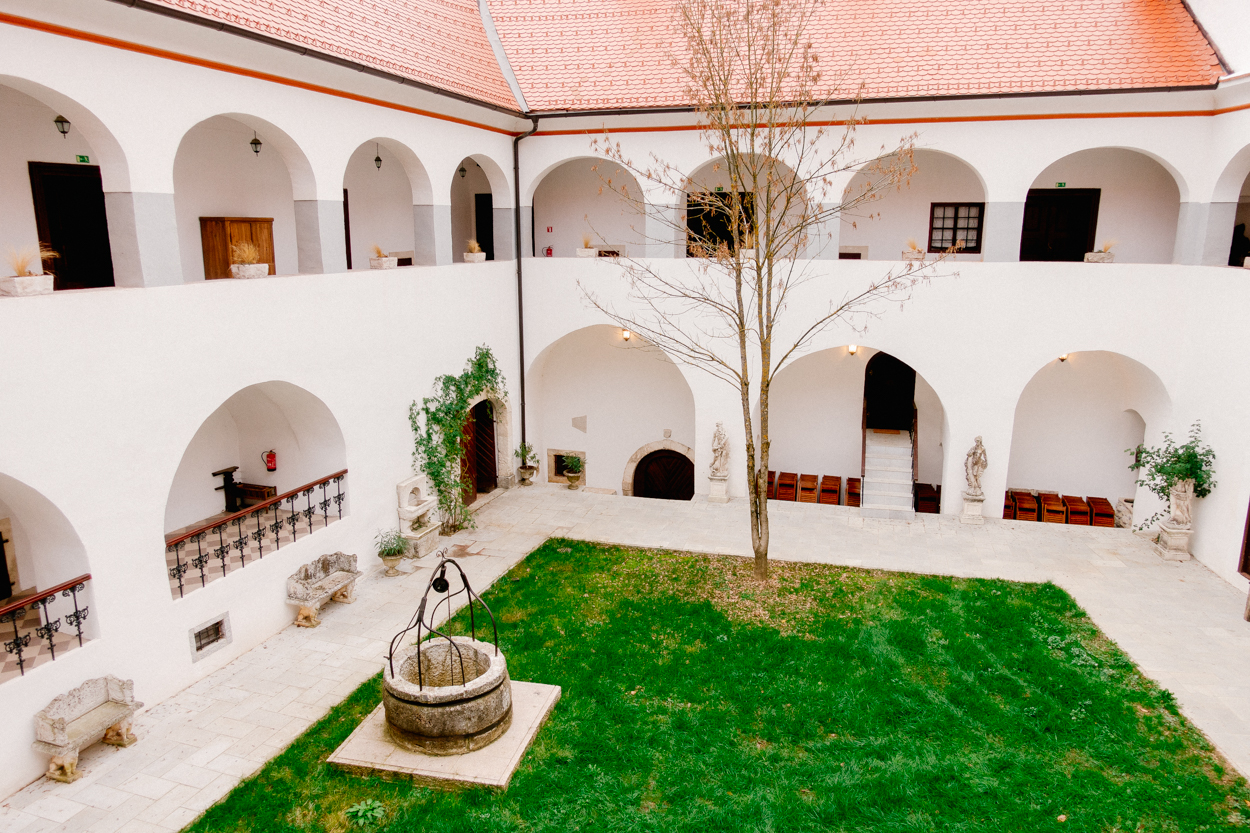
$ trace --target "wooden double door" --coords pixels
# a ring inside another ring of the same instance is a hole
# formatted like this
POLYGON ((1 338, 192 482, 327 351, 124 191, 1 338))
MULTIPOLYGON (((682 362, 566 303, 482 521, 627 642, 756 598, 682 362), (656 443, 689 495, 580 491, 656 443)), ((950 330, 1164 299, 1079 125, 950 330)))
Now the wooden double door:
POLYGON ((58 290, 115 286, 104 193, 98 166, 35 162, 28 164, 39 242, 56 252, 59 256, 43 261, 44 270, 54 275, 54 288, 58 290))
POLYGON ((466 505, 472 504, 480 494, 492 491, 498 486, 496 437, 493 407, 489 401, 482 401, 471 409, 462 440, 461 478, 463 499, 466 505))
POLYGON ((230 271, 232 247, 241 243, 252 243, 260 252, 260 262, 268 264, 270 276, 276 274, 273 234, 273 218, 211 217, 200 217, 203 263, 206 280, 227 279, 232 277, 230 271))
POLYGON ((633 496, 673 500, 692 500, 694 493, 694 465, 690 459, 677 451, 661 449, 645 456, 636 466, 633 481, 633 496))
POLYGON ((1094 250, 1100 195, 1100 189, 1030 189, 1027 195, 1021 239, 1020 261, 1056 261, 1082 262, 1085 254, 1094 250))

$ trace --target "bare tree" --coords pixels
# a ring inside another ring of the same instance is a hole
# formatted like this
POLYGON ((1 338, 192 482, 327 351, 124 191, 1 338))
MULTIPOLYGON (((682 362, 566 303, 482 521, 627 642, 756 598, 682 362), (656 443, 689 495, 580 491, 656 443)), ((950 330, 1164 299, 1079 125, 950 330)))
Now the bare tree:
POLYGON ((781 322, 797 289, 830 271, 815 268, 810 256, 832 240, 828 229, 845 216, 867 216, 868 203, 906 185, 914 171, 914 134, 864 157, 855 156, 858 88, 849 96, 821 75, 819 58, 805 34, 819 15, 821 0, 679 0, 675 13, 686 54, 673 56, 686 75, 688 99, 696 106, 715 179, 724 184, 712 191, 705 181, 694 181, 653 152, 646 163, 633 162, 609 133, 592 144, 607 161, 599 165, 604 185, 649 219, 648 243, 686 239, 688 259, 683 262, 622 258, 628 285, 629 308, 619 309, 583 284, 582 291, 595 306, 619 324, 659 346, 672 357, 702 369, 738 388, 746 439, 746 466, 756 578, 768 577, 769 392, 777 373, 821 332, 840 321, 862 330, 865 318, 878 314, 879 302, 907 300, 913 287, 928 274, 926 263, 891 270, 858 290, 829 299, 802 320, 781 322), (679 210, 667 210, 603 172, 609 167, 626 170, 649 191, 667 195, 679 210), (850 118, 820 122, 821 109, 836 97, 853 100, 850 118), (846 192, 846 180, 858 171, 863 184, 846 192))

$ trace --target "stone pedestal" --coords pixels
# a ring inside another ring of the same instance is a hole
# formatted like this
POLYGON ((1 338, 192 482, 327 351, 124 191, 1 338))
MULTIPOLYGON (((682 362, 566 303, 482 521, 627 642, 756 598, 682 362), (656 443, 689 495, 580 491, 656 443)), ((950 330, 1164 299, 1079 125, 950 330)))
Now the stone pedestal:
POLYGON ((963 509, 960 519, 961 523, 975 525, 983 525, 985 520, 983 513, 983 506, 985 499, 984 494, 980 495, 974 496, 965 491, 962 492, 963 498, 963 509))
POLYGON ((728 475, 719 476, 710 474, 709 478, 710 488, 708 500, 711 503, 726 503, 730 500, 727 494, 727 485, 728 475))
POLYGON ((1160 554, 1165 560, 1174 561, 1186 561, 1192 557, 1188 549, 1190 536, 1192 535, 1192 527, 1188 525, 1184 526, 1175 525, 1169 521, 1162 521, 1160 525, 1160 531, 1156 547, 1160 554))

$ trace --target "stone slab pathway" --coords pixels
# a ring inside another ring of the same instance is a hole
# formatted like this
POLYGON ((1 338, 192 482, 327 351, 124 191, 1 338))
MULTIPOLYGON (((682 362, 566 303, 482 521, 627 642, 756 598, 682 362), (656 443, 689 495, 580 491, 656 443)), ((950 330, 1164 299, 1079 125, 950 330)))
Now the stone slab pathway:
MULTIPOLYGON (((773 558, 927 573, 1054 582, 1069 591, 1094 619, 1147 673, 1176 695, 1185 713, 1243 773, 1250 773, 1250 627, 1243 619, 1244 595, 1196 562, 1164 563, 1142 538, 1124 530, 991 520, 981 527, 961 525, 956 517, 926 515, 913 522, 861 518, 853 508, 777 502, 771 504, 773 558)), ((80 759, 86 775, 73 785, 39 780, 0 804, 0 833, 53 831, 146 833, 179 830, 276 754, 378 669, 389 638, 411 617, 413 601, 429 577, 428 565, 402 578, 384 579, 378 563, 359 581, 355 605, 329 605, 322 613, 323 626, 312 630, 289 627, 195 685, 136 716, 139 743, 125 750, 96 745, 80 759)), ((460 560, 479 592, 550 536, 563 536, 600 542, 747 556, 750 552, 745 503, 672 502, 574 492, 548 485, 504 492, 477 513, 479 527, 443 541, 462 547, 460 560)))

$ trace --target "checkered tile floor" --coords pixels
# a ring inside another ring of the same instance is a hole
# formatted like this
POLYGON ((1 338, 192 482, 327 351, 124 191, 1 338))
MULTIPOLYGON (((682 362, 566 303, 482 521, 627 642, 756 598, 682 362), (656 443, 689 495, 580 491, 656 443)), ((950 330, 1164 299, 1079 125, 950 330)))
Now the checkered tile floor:
MULTIPOLYGON (((50 605, 53 620, 62 618, 59 631, 53 634, 53 644, 50 648, 48 641, 34 632, 42 623, 39 607, 27 611, 23 618, 16 622, 19 636, 29 635, 29 642, 22 652, 22 662, 25 672, 30 672, 33 668, 53 661, 54 656, 59 657, 71 650, 79 648, 79 644, 75 628, 66 625, 62 617, 58 617, 56 609, 50 605)), ((0 665, 0 684, 17 677, 24 672, 20 669, 17 653, 3 653, 3 661, 0 665)), ((0 624, 0 641, 7 644, 14 640, 13 623, 0 624)), ((84 637, 84 644, 89 640, 84 637)))
POLYGON ((178 578, 170 576, 170 587, 172 598, 177 599, 250 564, 255 560, 339 520, 336 512, 331 512, 327 518, 317 512, 309 520, 300 515, 293 530, 289 522, 290 514, 285 510, 277 516, 285 520, 275 547, 273 530, 267 526, 276 520, 272 512, 266 513, 263 520, 264 538, 259 544, 251 537, 257 530, 257 520, 248 516, 241 527, 229 526, 219 534, 209 532, 200 544, 190 541, 180 553, 166 552, 167 568, 172 570, 179 562, 188 566, 182 578, 181 594, 178 578), (230 548, 224 563, 213 551, 222 546, 222 539, 230 548), (248 535, 246 547, 240 552, 232 543, 244 533, 248 535), (191 562, 203 553, 208 555, 202 571, 191 562))

